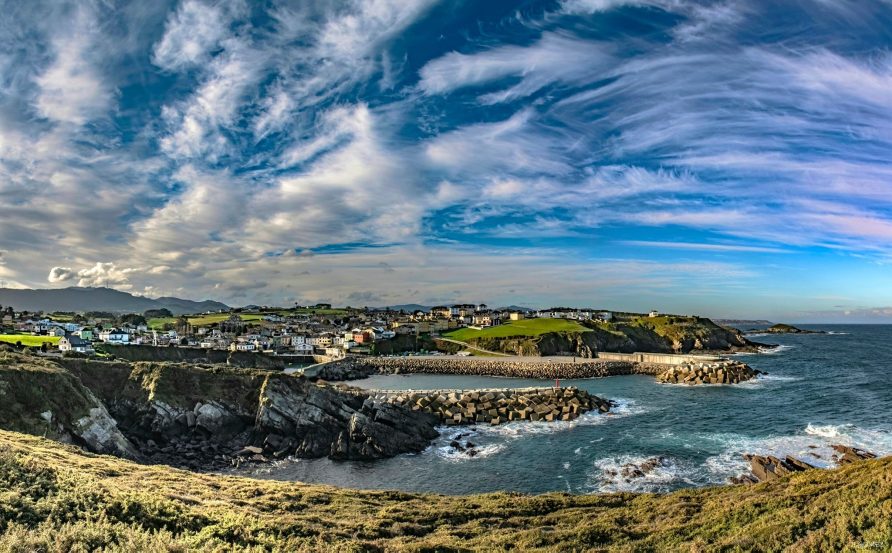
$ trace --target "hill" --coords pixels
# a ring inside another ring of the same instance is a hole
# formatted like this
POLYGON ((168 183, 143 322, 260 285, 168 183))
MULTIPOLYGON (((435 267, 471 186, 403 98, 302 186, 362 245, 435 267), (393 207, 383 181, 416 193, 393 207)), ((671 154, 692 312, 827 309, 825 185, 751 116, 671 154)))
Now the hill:
POLYGON ((574 355, 593 358, 595 352, 646 352, 669 353, 756 351, 761 345, 748 340, 737 330, 718 325, 709 319, 691 316, 667 316, 651 317, 643 316, 617 322, 575 321, 559 319, 524 319, 480 330, 464 329, 443 333, 444 337, 467 342, 485 350, 520 355, 574 355))
POLYGON ((70 287, 59 289, 16 289, 0 288, 0 305, 11 306, 17 310, 53 312, 52 311, 72 312, 103 311, 119 313, 141 313, 150 309, 169 309, 174 315, 197 313, 208 311, 228 310, 230 306, 214 301, 195 301, 171 297, 152 298, 137 296, 121 291, 108 288, 94 288, 70 287))
POLYGON ((76 448, 29 435, 0 431, 0 551, 244 551, 675 551, 794 551, 887 550, 892 532, 892 458, 856 463, 837 470, 811 470, 762 484, 685 490, 667 494, 620 494, 592 495, 499 493, 467 496, 448 496, 387 491, 357 491, 326 486, 190 473, 160 465, 146 466, 112 457, 89 454, 76 448))

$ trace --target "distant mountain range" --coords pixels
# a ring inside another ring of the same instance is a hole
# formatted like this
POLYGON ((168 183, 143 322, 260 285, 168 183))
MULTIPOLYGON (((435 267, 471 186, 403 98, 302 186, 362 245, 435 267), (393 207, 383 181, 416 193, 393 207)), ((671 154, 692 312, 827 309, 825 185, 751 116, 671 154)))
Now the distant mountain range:
POLYGON ((167 308, 175 315, 198 313, 208 311, 229 310, 229 305, 214 301, 195 301, 172 297, 149 298, 137 296, 124 292, 108 288, 94 288, 71 287, 60 289, 18 289, 0 288, 0 303, 3 307, 10 306, 17 310, 53 312, 57 311, 70 312, 104 311, 118 313, 142 313, 147 310, 167 308))

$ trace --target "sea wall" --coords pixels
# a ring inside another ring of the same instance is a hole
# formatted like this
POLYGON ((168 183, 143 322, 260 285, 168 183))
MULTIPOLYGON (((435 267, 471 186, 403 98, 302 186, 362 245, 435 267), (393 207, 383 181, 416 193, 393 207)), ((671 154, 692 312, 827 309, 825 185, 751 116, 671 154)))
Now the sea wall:
POLYGON ((561 388, 537 388, 494 390, 397 391, 392 392, 378 391, 372 393, 373 398, 393 403, 414 411, 420 411, 437 416, 441 423, 448 425, 479 424, 497 425, 511 421, 541 421, 545 422, 572 421, 582 414, 595 409, 603 413, 609 411, 611 402, 574 387, 561 388))

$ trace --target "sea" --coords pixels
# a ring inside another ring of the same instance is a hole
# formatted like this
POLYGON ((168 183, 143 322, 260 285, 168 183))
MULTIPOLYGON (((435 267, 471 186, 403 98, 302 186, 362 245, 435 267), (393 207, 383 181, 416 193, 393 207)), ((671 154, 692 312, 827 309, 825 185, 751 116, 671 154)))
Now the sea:
MULTIPOLYGON (((533 493, 556 491, 585 494, 620 491, 657 492, 727 483, 731 478, 748 472, 744 454, 792 455, 819 467, 834 466, 832 444, 854 445, 881 455, 892 454, 892 325, 818 325, 801 327, 828 332, 824 334, 753 335, 750 339, 778 345, 762 353, 733 356, 768 374, 735 386, 659 384, 652 376, 637 375, 561 381, 562 386, 576 386, 617 403, 609 414, 589 413, 570 423, 515 422, 493 427, 440 427, 441 436, 423 452, 372 462, 338 462, 326 459, 308 460, 289 459, 266 466, 241 471, 259 478, 329 484, 360 489, 388 489, 449 494, 465 494, 506 490, 533 493), (655 468, 642 474, 622 469, 656 459, 655 468), (449 444, 473 442, 477 455, 470 456, 449 444)), ((428 375, 382 375, 350 382, 358 387, 386 389, 453 389, 551 386, 553 381, 476 376, 428 375)))

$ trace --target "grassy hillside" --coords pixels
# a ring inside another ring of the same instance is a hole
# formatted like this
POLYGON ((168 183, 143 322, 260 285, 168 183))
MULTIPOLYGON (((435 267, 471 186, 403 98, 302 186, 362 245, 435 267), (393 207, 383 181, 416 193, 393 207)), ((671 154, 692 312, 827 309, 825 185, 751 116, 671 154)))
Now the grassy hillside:
POLYGON ((641 316, 614 322, 586 321, 580 322, 558 319, 526 319, 480 330, 465 328, 442 334, 446 337, 468 342, 475 346, 494 351, 518 355, 572 355, 591 356, 595 351, 685 353, 692 351, 729 351, 742 348, 755 349, 756 345, 748 342, 738 331, 719 326, 708 319, 690 316, 665 316, 653 317, 641 316))
POLYGON ((189 551, 277 550, 284 551, 780 551, 890 550, 892 542, 892 459, 864 462, 833 471, 811 471, 765 484, 682 491, 666 495, 628 494, 577 496, 556 493, 536 496, 502 493, 459 497, 388 492, 342 490, 332 487, 194 474, 159 466, 144 466, 110 457, 93 455, 37 437, 0 431, 0 551, 189 551))
POLYGON ((467 341, 479 339, 484 339, 514 337, 532 337, 552 332, 587 332, 587 328, 575 321, 560 319, 525 319, 517 321, 513 321, 500 325, 477 330, 469 328, 463 328, 443 333, 442 336, 461 341, 467 341))

